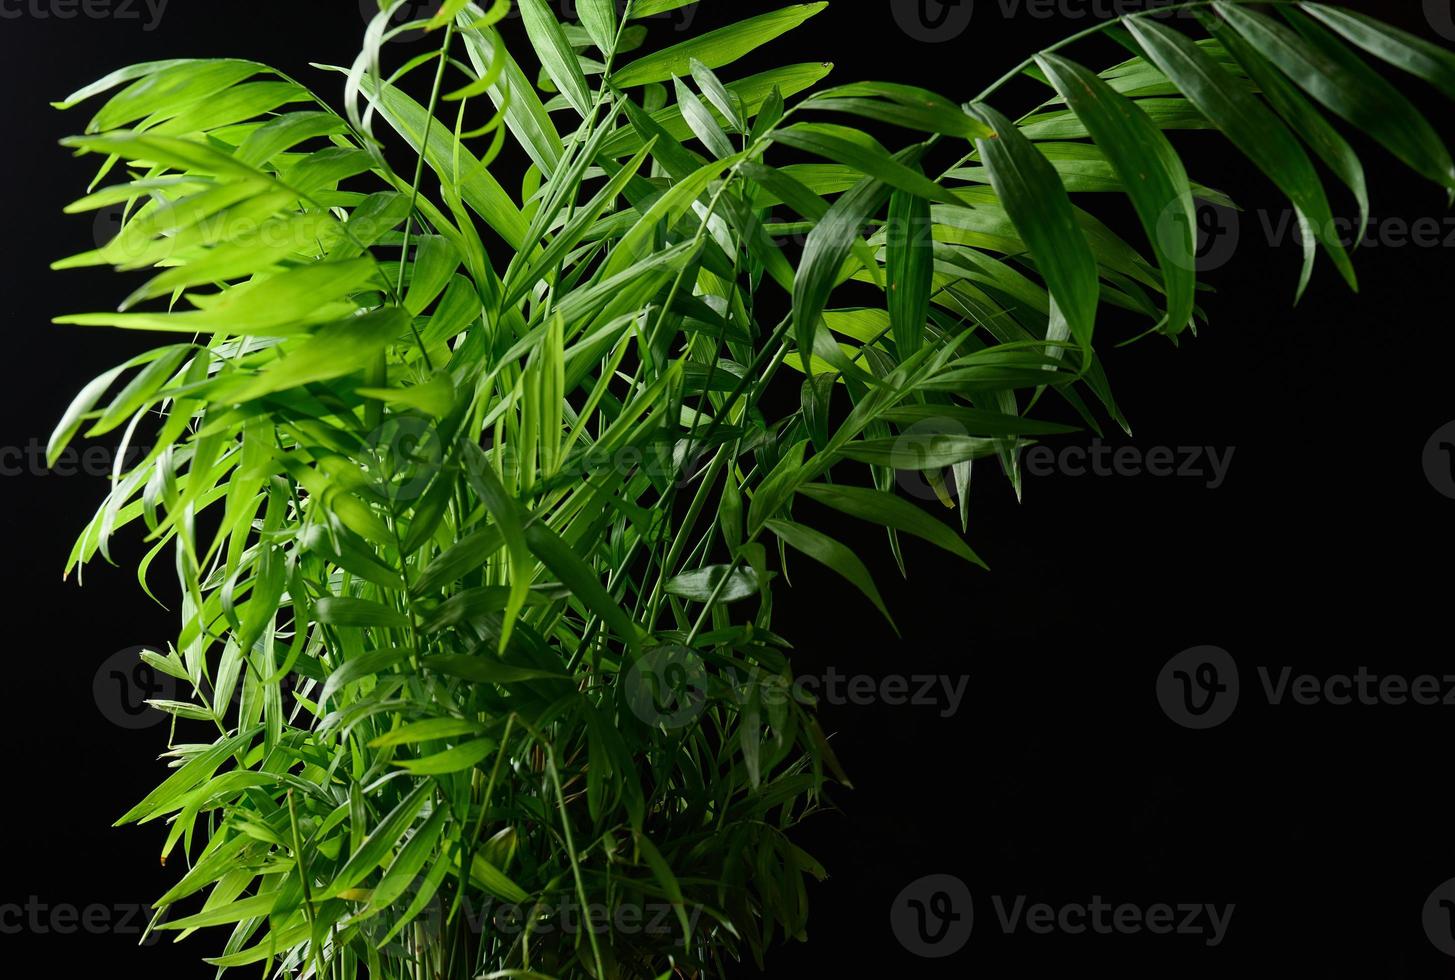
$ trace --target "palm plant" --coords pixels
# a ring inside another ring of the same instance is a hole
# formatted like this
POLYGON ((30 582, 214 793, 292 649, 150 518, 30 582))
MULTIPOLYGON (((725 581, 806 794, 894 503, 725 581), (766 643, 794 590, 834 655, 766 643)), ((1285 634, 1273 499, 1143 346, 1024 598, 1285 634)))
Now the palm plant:
POLYGON ((231 929, 211 963, 301 977, 648 977, 721 975, 725 964, 805 932, 805 878, 825 873, 790 833, 843 775, 772 625, 775 581, 793 560, 822 562, 884 611, 870 568, 849 548, 808 524, 814 504, 884 527, 894 556, 908 535, 971 561, 963 502, 975 460, 990 460, 1020 489, 1020 450, 1071 428, 1030 416, 1051 401, 1092 429, 1122 420, 1095 347, 1103 306, 1174 340, 1199 323, 1194 199, 1226 200, 1190 179, 1168 131, 1219 130, 1289 198, 1305 231, 1302 293, 1321 250, 1355 284, 1315 161, 1348 187, 1368 221, 1365 171, 1329 115, 1370 134, 1421 175, 1455 192, 1455 164, 1431 126, 1364 56, 1394 64, 1455 97, 1455 56, 1361 15, 1318 4, 1187 3, 1177 21, 1131 14, 1040 53, 965 105, 904 84, 818 86, 830 67, 803 63, 725 82, 717 72, 819 13, 822 2, 788 7, 637 57, 648 19, 688 0, 578 0, 580 23, 561 23, 542 0, 517 0, 532 61, 515 60, 502 27, 509 5, 449 0, 425 23, 397 23, 401 2, 384 2, 350 68, 340 112, 292 79, 250 60, 178 60, 125 67, 58 104, 63 109, 112 92, 71 148, 105 159, 92 190, 69 210, 123 209, 114 240, 56 264, 150 271, 116 312, 69 315, 58 322, 179 334, 91 382, 74 402, 49 445, 53 458, 79 433, 153 447, 124 470, 71 553, 67 574, 93 560, 120 529, 140 522, 151 548, 136 570, 145 589, 154 559, 169 554, 180 581, 181 629, 174 645, 142 655, 191 694, 155 705, 174 717, 169 776, 119 822, 165 822, 164 859, 182 851, 185 870, 160 901, 159 930, 231 929), (1061 53, 1094 32, 1120 41, 1131 57, 1097 74, 1061 53), (1128 199, 1145 235, 1131 244, 1071 196, 1128 199), (988 101, 1020 75, 1045 84, 1047 100, 1013 122, 988 101), (959 512, 956 529, 894 491, 906 472, 959 512), (491 170, 507 140, 530 160, 516 195, 491 170), (423 27, 429 50, 389 69, 385 42, 423 27), (917 141, 894 153, 852 121, 914 131, 917 141), (425 103, 408 93, 416 72, 429 84, 425 103))

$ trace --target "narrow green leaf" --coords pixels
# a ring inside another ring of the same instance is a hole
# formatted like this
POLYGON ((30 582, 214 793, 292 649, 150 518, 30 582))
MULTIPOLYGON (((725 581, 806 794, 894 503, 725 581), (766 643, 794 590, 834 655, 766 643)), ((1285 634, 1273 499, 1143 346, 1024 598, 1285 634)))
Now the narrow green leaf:
POLYGON ((107 326, 189 333, 284 336, 306 332, 311 326, 339 319, 359 307, 348 297, 365 288, 378 272, 372 257, 339 262, 322 262, 289 270, 214 294, 189 294, 189 299, 202 309, 180 313, 115 313, 83 314, 58 317, 56 323, 89 326, 107 326))
POLYGON ((415 883, 424 864, 434 856, 447 820, 448 808, 437 807, 404 846, 400 849, 379 883, 373 890, 370 896, 368 909, 370 913, 382 910, 399 898, 415 883))
POLYGON ((912 194, 951 205, 960 205, 959 199, 922 173, 906 165, 875 146, 841 138, 807 124, 776 130, 772 138, 775 142, 817 155, 852 168, 865 176, 912 194))
POLYGON ((470 879, 488 892, 505 901, 517 905, 522 905, 530 901, 530 895, 487 859, 483 853, 476 851, 473 856, 470 872, 470 879))
POLYGON ((505 490, 489 459, 477 445, 467 441, 464 446, 466 472, 484 504, 494 518, 510 556, 511 593, 505 613, 500 640, 500 650, 505 650, 508 645, 515 621, 524 605, 529 593, 534 565, 525 534, 521 515, 516 503, 505 490))
POLYGON ((694 58, 691 64, 692 77, 707 100, 721 115, 728 125, 740 132, 744 132, 746 123, 741 102, 735 94, 726 87, 712 70, 694 58))
POLYGON ((895 125, 973 140, 993 136, 993 129, 970 115, 962 108, 942 96, 918 87, 882 82, 868 82, 841 86, 819 93, 804 103, 804 108, 848 113, 895 125))
POLYGON ((621 88, 629 88, 689 75, 694 58, 713 70, 731 64, 766 43, 795 28, 824 9, 828 3, 818 2, 797 5, 747 19, 688 40, 664 50, 647 55, 621 68, 612 75, 611 82, 621 88))
POLYGON ((220 740, 188 761, 116 822, 117 826, 149 817, 172 804, 208 779, 225 760, 249 746, 263 726, 259 725, 220 740))
POLYGON ((383 349, 408 334, 410 317, 405 311, 396 307, 388 308, 324 325, 317 332, 255 375, 227 375, 209 390, 209 396, 216 401, 240 403, 289 389, 354 373, 372 363, 383 349))
POLYGON ((196 59, 174 59, 139 63, 119 69, 73 93, 64 99, 50 103, 53 108, 66 110, 122 84, 180 66, 193 63, 196 59))
POLYGON ((871 600, 893 627, 893 622, 868 569, 853 551, 834 539, 803 525, 781 520, 768 520, 766 525, 780 540, 831 569, 846 579, 871 600))
POLYGON ((1106 82, 1082 66, 1054 54, 1042 54, 1036 61, 1117 171, 1148 236, 1162 272, 1167 300, 1166 330, 1174 335, 1184 330, 1192 321, 1196 287, 1196 221, 1191 189, 1184 166, 1160 128, 1135 103, 1114 91, 1106 82))
POLYGON ((318 621, 329 625, 352 628, 403 628, 409 625, 409 619, 401 613, 370 600, 348 597, 325 597, 317 601, 315 608, 318 621))
POLYGON ((635 620, 620 607, 603 586, 597 572, 555 533, 542 522, 534 522, 525 529, 525 536, 532 553, 551 570, 583 605, 597 615, 621 638, 632 646, 641 640, 641 631, 635 620))
POLYGON ((635 837, 637 847, 657 882, 673 905, 683 930, 684 942, 689 942, 691 937, 691 925, 686 913, 685 898, 678 880, 668 863, 657 848, 644 834, 638 833, 635 837))
POLYGON ((1306 18, 1302 18, 1307 27, 1302 36, 1268 17, 1225 0, 1216 0, 1213 7, 1257 50, 1275 64, 1313 98, 1378 141, 1415 170, 1440 185, 1455 190, 1455 165, 1443 141, 1413 105, 1391 84, 1306 18))
POLYGON ((406 648, 384 648, 356 655, 348 659, 329 675, 319 699, 321 704, 325 704, 333 695, 353 682, 382 673, 407 660, 413 652, 406 648))
POLYGON ((943 469, 968 460, 983 458, 994 454, 1000 447, 1000 442, 996 440, 942 433, 916 433, 895 438, 868 439, 850 443, 841 450, 844 456, 858 461, 897 470, 914 470, 923 471, 943 469))
POLYGON ((559 680, 568 679, 566 675, 530 668, 525 668, 502 662, 484 651, 479 651, 473 655, 443 655, 426 658, 423 663, 426 668, 451 676, 477 683, 502 685, 539 680, 559 680))
POLYGON ((757 575, 753 570, 733 566, 720 565, 703 568, 676 576, 668 581, 664 587, 667 594, 676 596, 695 602, 704 603, 710 601, 731 603, 758 595, 760 590, 760 582, 757 575))
POLYGON ((1455 52, 1382 22, 1359 11, 1313 3, 1301 3, 1298 8, 1322 22, 1348 40, 1391 65, 1425 80, 1449 97, 1455 100, 1455 52))
POLYGON ((1100 294, 1100 275, 1094 255, 1076 219, 1074 209, 1055 168, 1007 118, 988 105, 980 104, 970 110, 997 135, 979 139, 976 145, 989 172, 993 186, 1036 263, 1053 299, 1051 340, 1066 340, 1065 329, 1088 352, 1091 346, 1100 294))
POLYGON ((156 928, 166 930, 190 930, 240 922, 248 919, 265 917, 272 911, 279 897, 279 893, 274 891, 205 910, 196 914, 159 923, 156 928))
POLYGON ((417 786, 370 832, 361 845, 348 859, 319 897, 323 899, 333 898, 355 885, 381 865, 412 823, 420 810, 434 793, 434 785, 427 781, 417 786))
POLYGON ((1149 57, 1215 125, 1290 198, 1351 287, 1358 288, 1352 263, 1334 228, 1332 211, 1314 166, 1293 134, 1246 86, 1185 35, 1144 18, 1130 20, 1128 26, 1149 57))
POLYGON ((854 517, 916 536, 971 563, 986 567, 984 563, 949 526, 935 519, 921 509, 891 493, 872 489, 823 484, 810 484, 799 489, 799 493, 834 509, 854 517))
POLYGON ((1201 15, 1200 20, 1239 64, 1275 110, 1354 194, 1360 211, 1360 220, 1355 240, 1361 239, 1369 221, 1371 207, 1367 180, 1363 165, 1350 144, 1294 84, 1225 22, 1209 15, 1201 15))
POLYGON ((673 79, 676 98, 685 119, 695 135, 718 159, 724 159, 733 155, 734 151, 731 142, 707 109, 698 98, 681 79, 673 79))
POLYGON ((617 21, 616 0, 577 0, 577 9, 583 25, 591 39, 603 56, 609 57, 614 51, 618 26, 617 21))
POLYGON ((424 758, 415 760, 396 759, 394 764, 416 775, 447 775, 473 768, 486 758, 496 749, 498 744, 494 739, 480 738, 424 758))
POLYGON ((483 727, 480 723, 456 718, 436 718, 403 726, 373 739, 368 743, 371 748, 381 748, 449 738, 456 736, 480 733, 483 727))
POLYGON ((555 16, 543 0, 517 0, 526 29, 547 73, 557 88, 583 118, 590 113, 591 93, 579 60, 555 16))
POLYGON ((892 324, 895 343, 901 362, 919 351, 922 345, 929 312, 934 276, 933 226, 929 201, 901 189, 891 196, 888 223, 886 227, 887 245, 886 279, 887 287, 887 304, 892 324))

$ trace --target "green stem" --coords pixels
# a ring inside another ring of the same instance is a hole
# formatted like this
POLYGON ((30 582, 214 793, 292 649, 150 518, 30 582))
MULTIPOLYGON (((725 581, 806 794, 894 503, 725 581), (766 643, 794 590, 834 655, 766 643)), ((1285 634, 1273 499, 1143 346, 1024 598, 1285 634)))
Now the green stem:
MULTIPOLYGON (((395 292, 399 305, 403 304, 404 279, 413 227, 415 209, 418 202, 429 143, 436 120, 436 114, 441 97, 444 77, 449 62, 448 53, 454 34, 454 24, 452 20, 447 26, 445 35, 440 51, 439 60, 428 106, 425 129, 421 141, 414 177, 412 182, 409 213, 405 225, 395 292)), ((434 366, 413 318, 410 316, 410 328, 428 369, 433 372, 434 366)))

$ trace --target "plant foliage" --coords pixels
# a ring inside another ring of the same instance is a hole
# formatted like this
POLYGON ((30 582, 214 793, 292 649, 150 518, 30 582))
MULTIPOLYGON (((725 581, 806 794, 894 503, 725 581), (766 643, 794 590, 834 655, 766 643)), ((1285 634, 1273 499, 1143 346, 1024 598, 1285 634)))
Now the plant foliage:
POLYGON ((1068 427, 1030 417, 1050 401, 1087 425, 1124 424, 1097 353, 1106 309, 1174 339, 1199 323, 1193 199, 1223 197, 1192 180, 1168 133, 1218 130, 1290 199, 1305 229, 1303 291, 1320 251, 1354 284, 1318 165, 1350 190, 1367 221, 1365 171, 1336 122, 1368 134, 1421 175, 1455 192, 1455 165, 1430 124, 1370 62, 1388 62, 1455 96, 1455 57, 1358 14, 1318 4, 1191 3, 1177 20, 1137 14, 1095 29, 1128 49, 1129 58, 1099 73, 1048 49, 966 104, 898 83, 820 86, 830 66, 804 63, 735 78, 734 62, 817 15, 821 2, 788 7, 643 54, 647 18, 682 0, 579 0, 580 23, 562 23, 543 0, 519 0, 520 27, 503 22, 509 8, 448 0, 427 23, 396 24, 397 1, 373 18, 337 111, 293 79, 250 60, 177 60, 126 67, 57 104, 66 109, 106 96, 71 148, 103 160, 94 188, 69 210, 123 209, 115 239, 56 265, 145 272, 118 311, 64 316, 59 322, 174 335, 86 386, 49 444, 53 458, 80 434, 153 447, 114 484, 70 556, 68 573, 107 553, 114 535, 137 524, 151 548, 137 569, 144 589, 158 557, 176 566, 181 633, 145 660, 184 683, 188 700, 157 704, 175 717, 168 778, 120 820, 166 827, 162 854, 180 868, 157 929, 222 931, 212 965, 301 977, 640 977, 721 975, 724 964, 806 931, 805 879, 825 874, 790 833, 842 775, 807 698, 792 689, 788 643, 772 630, 774 586, 792 563, 822 563, 883 610, 871 570, 850 548, 812 526, 825 508, 886 528, 893 553, 913 536, 977 563, 961 532, 895 491, 899 474, 916 473, 949 505, 965 499, 974 460, 990 461, 1020 489, 1019 450, 1068 427), (1014 120, 991 104, 1008 80, 1025 76, 1045 86, 1045 102, 1014 120), (1082 205, 1119 198, 1130 204, 1143 233, 1128 242, 1082 205), (530 162, 518 189, 501 184, 494 166, 506 143, 530 162), (391 66, 386 41, 424 27, 425 53, 391 66))

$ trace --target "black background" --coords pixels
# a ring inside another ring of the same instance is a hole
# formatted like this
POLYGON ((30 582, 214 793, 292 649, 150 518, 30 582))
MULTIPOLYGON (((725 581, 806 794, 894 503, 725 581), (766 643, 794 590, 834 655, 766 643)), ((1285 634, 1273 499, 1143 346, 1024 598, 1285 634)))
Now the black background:
MULTIPOLYGON (((1248 971, 1328 978, 1455 977, 1455 963, 1427 940, 1420 913, 1430 892, 1455 874, 1447 794, 1451 707, 1268 706, 1255 667, 1319 672, 1448 673, 1450 501, 1435 491, 1421 469, 1427 439, 1451 419, 1450 225, 1443 195, 1364 142, 1378 220, 1441 220, 1440 246, 1373 247, 1359 257, 1363 294, 1353 297, 1322 261, 1309 297, 1292 309, 1297 248, 1270 248, 1251 209, 1231 263, 1212 274, 1211 325, 1177 350, 1156 339, 1104 354, 1136 439, 1107 434, 1114 445, 1236 448, 1226 484, 1210 490, 1206 478, 1032 477, 1019 504, 994 466, 981 466, 972 493, 971 542, 995 570, 980 573, 911 543, 909 582, 899 582, 880 533, 830 525, 876 568, 901 637, 829 573, 800 563, 778 614, 804 673, 969 675, 968 694, 953 718, 931 707, 826 705, 822 714, 857 788, 834 793, 843 812, 815 817, 800 838, 833 872, 814 892, 810 943, 779 950, 768 976, 1043 976, 1070 968, 1112 968, 1127 976, 1225 977, 1248 971), (1199 936, 1001 934, 990 897, 1043 902, 1212 903, 1237 906, 1225 942, 1210 949, 1199 936), (1243 670, 1243 702, 1227 725, 1202 733, 1179 728, 1159 709, 1154 681, 1171 655, 1206 643, 1230 650, 1243 670), (902 888, 930 873, 958 876, 975 896, 975 933, 963 951, 944 961, 917 959, 899 945, 888 912, 902 888)), ((104 492, 102 478, 29 474, 0 478, 7 672, 0 789, 0 903, 122 907, 156 898, 180 872, 157 867, 163 828, 108 830, 109 823, 157 781, 165 728, 125 731, 103 717, 91 690, 98 666, 116 650, 173 636, 173 615, 143 596, 127 566, 141 554, 132 540, 117 547, 118 568, 92 567, 84 590, 60 580, 65 553, 104 492)), ((150 337, 50 326, 52 315, 112 306, 123 286, 107 272, 50 273, 50 260, 92 247, 91 219, 60 214, 93 173, 55 143, 85 125, 86 109, 57 114, 45 104, 116 67, 151 58, 230 55, 271 62, 336 98, 342 83, 307 62, 349 63, 364 27, 356 3, 172 0, 154 31, 138 20, 0 18, 4 220, 2 447, 41 443, 82 383, 150 343, 150 337)), ((951 42, 927 45, 898 27, 890 3, 842 0, 809 26, 760 53, 754 65, 832 59, 838 81, 877 78, 916 83, 965 99, 1035 49, 1088 25, 1075 0, 1051 18, 979 0, 969 29, 951 42)), ((205 977, 208 938, 135 950, 136 937, 115 929, 0 935, 0 952, 32 954, 67 970, 205 977)), ((1191 138, 1193 178, 1232 191, 1246 209, 1284 205, 1215 140, 1191 138)), ((1351 4, 1434 39, 1419 2, 1351 4)), ((708 1, 694 31, 776 4, 708 1)), ((997 101, 1012 116, 1029 107, 1034 89, 1011 87, 997 101)), ((1445 133, 1455 132, 1448 109, 1410 82, 1445 133)), ((1081 55, 1097 67, 1120 55, 1094 46, 1081 55)), ((1102 330, 1123 337, 1134 328, 1111 319, 1102 330)))

